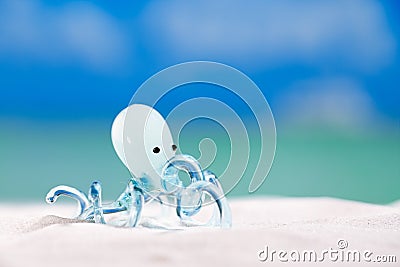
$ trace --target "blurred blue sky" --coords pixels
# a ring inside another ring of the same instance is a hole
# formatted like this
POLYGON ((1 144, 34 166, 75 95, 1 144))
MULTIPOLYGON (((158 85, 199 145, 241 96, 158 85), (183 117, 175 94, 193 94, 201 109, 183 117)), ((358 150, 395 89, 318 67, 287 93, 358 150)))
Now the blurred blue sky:
MULTIPOLYGON (((332 196, 384 204, 399 199, 400 173, 400 89, 400 2, 367 0, 243 1, 125 1, 103 2, 36 0, 0 0, 0 200, 25 197, 41 201, 48 189, 59 184, 69 184, 84 190, 94 178, 103 181, 105 199, 113 199, 124 187, 129 175, 113 150, 110 139, 110 129, 113 119, 129 102, 136 89, 153 74, 174 64, 196 60, 207 60, 225 63, 247 74, 260 88, 269 102, 276 120, 278 141, 275 159, 269 178, 257 193, 296 196, 332 196)), ((244 102, 216 86, 194 84, 170 92, 156 107, 164 115, 184 100, 196 97, 213 97, 225 103, 242 117, 251 112, 244 102)), ((199 157, 198 141, 209 136, 221 141, 216 160, 211 168, 218 176, 223 172, 230 148, 215 125, 207 125, 200 123, 189 123, 190 132, 178 144, 182 152, 199 157)), ((231 195, 246 195, 251 175, 250 169, 231 195)), ((261 149, 256 138, 250 137, 256 153, 261 149)), ((248 162, 252 169, 258 162, 255 157, 248 162)), ((245 122, 255 125, 255 120, 250 115, 245 122)))
POLYGON ((86 119, 111 120, 129 101, 136 88, 147 78, 166 67, 181 62, 195 60, 210 60, 228 64, 244 72, 258 84, 269 101, 278 120, 293 122, 321 122, 345 127, 377 121, 395 125, 400 117, 399 90, 400 72, 399 43, 400 37, 399 2, 362 0, 348 1, 322 1, 316 0, 300 1, 202 1, 197 3, 190 1, 142 1, 99 3, 68 1, 26 1, 0 0, 0 120, 77 120, 86 119))

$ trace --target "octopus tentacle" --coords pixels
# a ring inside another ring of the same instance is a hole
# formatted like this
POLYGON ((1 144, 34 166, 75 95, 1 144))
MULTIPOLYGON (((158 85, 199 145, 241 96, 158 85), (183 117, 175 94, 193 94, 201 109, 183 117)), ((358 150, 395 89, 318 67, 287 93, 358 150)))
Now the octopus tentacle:
POLYGON ((127 188, 129 196, 130 196, 129 200, 129 215, 126 226, 129 227, 136 227, 140 219, 144 201, 144 196, 142 190, 134 184, 135 183, 130 182, 127 188))
POLYGON ((55 202, 58 198, 60 196, 66 196, 71 198, 77 200, 80 208, 80 213, 78 217, 87 209, 90 205, 89 201, 86 195, 81 191, 75 188, 68 186, 62 185, 54 187, 50 190, 46 196, 46 202, 51 204, 55 202))
POLYGON ((174 199, 176 204, 176 213, 180 218, 182 223, 189 225, 218 226, 226 228, 231 226, 231 212, 220 183, 215 174, 210 171, 201 169, 200 165, 193 157, 185 155, 181 155, 171 158, 165 165, 162 172, 162 190, 159 194, 155 196, 147 194, 143 189, 140 183, 133 178, 131 178, 125 190, 113 203, 102 205, 102 188, 100 182, 95 181, 91 184, 88 195, 75 188, 63 185, 55 187, 49 191, 46 197, 47 203, 54 203, 59 196, 63 195, 74 199, 78 201, 80 208, 80 213, 77 218, 103 224, 110 224, 128 227, 136 227, 140 219, 144 203, 156 200, 163 204, 162 196, 170 197, 174 199), (210 195, 216 204, 213 215, 206 224, 197 223, 192 217, 199 212, 204 203, 206 195, 210 195), (184 170, 191 176, 191 184, 185 188, 178 175, 179 170, 184 170), (104 215, 123 212, 125 216, 111 217, 111 220, 106 221, 104 215))
POLYGON ((89 201, 91 202, 93 209, 94 220, 96 224, 97 223, 106 224, 104 217, 103 209, 102 207, 101 186, 100 182, 96 181, 93 181, 91 185, 89 191, 89 201))
POLYGON ((191 216, 195 214, 200 210, 202 203, 202 197, 200 193, 196 191, 191 192, 183 190, 182 183, 179 178, 178 173, 181 170, 187 172, 191 179, 191 183, 198 181, 204 181, 205 179, 204 174, 199 163, 196 159, 191 156, 187 155, 174 155, 165 165, 162 172, 162 184, 166 192, 170 193, 181 194, 190 193, 192 198, 191 202, 196 205, 190 205, 191 207, 182 208, 184 212, 191 216))
MULTIPOLYGON (((203 193, 204 192, 208 193, 215 201, 218 207, 219 213, 219 217, 212 216, 211 220, 205 225, 218 225, 223 228, 227 228, 231 227, 231 213, 230 208, 225 197, 224 198, 223 192, 217 185, 208 181, 198 181, 191 184, 184 189, 186 190, 199 191, 203 193)), ((177 215, 184 221, 189 219, 191 215, 186 213, 184 208, 180 205, 182 204, 182 199, 179 195, 178 198, 177 215)))

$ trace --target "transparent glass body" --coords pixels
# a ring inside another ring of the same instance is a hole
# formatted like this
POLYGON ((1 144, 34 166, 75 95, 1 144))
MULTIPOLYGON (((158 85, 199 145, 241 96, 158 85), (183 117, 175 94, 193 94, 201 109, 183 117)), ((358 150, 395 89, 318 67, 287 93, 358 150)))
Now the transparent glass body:
POLYGON ((47 203, 54 203, 59 196, 66 196, 77 200, 79 205, 79 214, 76 218, 103 224, 110 224, 123 227, 136 227, 140 220, 143 207, 145 203, 154 200, 165 206, 173 205, 176 209, 176 213, 183 225, 219 226, 225 228, 231 227, 231 212, 220 183, 217 178, 211 171, 203 170, 197 160, 188 155, 175 155, 176 147, 173 143, 169 128, 162 116, 153 108, 139 104, 133 104, 119 113, 114 121, 111 133, 113 143, 116 153, 131 173, 132 177, 129 181, 127 187, 114 202, 103 204, 102 199, 102 188, 100 182, 94 181, 91 185, 87 194, 73 187, 62 185, 52 188, 46 196, 47 203), (206 204, 214 204, 216 208, 213 215, 207 223, 199 223, 192 219, 201 209, 206 204), (191 182, 188 186, 184 186, 179 176, 179 171, 184 171, 189 175, 191 182), (113 214, 122 216, 114 216, 112 220, 105 220, 106 214, 113 214), (204 203, 207 195, 211 201, 204 203))

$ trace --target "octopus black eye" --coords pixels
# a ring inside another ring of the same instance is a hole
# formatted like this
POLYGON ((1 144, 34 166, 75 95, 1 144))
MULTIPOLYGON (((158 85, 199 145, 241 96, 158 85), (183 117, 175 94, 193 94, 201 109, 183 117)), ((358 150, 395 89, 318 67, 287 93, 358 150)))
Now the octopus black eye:
POLYGON ((157 153, 156 154, 160 152, 160 148, 158 147, 154 147, 153 149, 153 153, 157 153))
POLYGON ((174 143, 172 146, 172 150, 175 151, 177 150, 177 147, 174 143))

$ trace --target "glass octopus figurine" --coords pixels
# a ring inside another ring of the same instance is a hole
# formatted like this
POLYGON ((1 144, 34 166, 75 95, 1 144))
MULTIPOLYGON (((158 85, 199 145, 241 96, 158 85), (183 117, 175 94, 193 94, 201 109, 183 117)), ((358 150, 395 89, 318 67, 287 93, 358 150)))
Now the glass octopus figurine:
POLYGON ((117 115, 113 123, 111 131, 112 143, 117 154, 132 175, 125 190, 113 203, 102 204, 102 190, 100 182, 96 181, 92 182, 87 195, 78 189, 68 186, 62 185, 52 188, 46 196, 47 203, 54 203, 59 196, 66 196, 77 200, 79 205, 79 213, 77 219, 103 224, 109 224, 122 227, 136 227, 139 223, 144 204, 153 200, 157 201, 162 205, 173 206, 182 225, 189 226, 195 225, 218 226, 225 228, 231 227, 231 212, 218 178, 210 171, 202 169, 198 161, 190 155, 176 155, 177 146, 173 144, 172 134, 166 122, 159 112, 151 107, 141 104, 132 104, 117 115), (214 206, 214 214, 206 224, 198 224, 192 217, 198 213, 205 204, 206 196, 214 206), (179 176, 179 171, 184 171, 190 176, 190 184, 185 187, 179 176), (116 215, 113 220, 106 220, 104 215, 111 214, 116 215))

